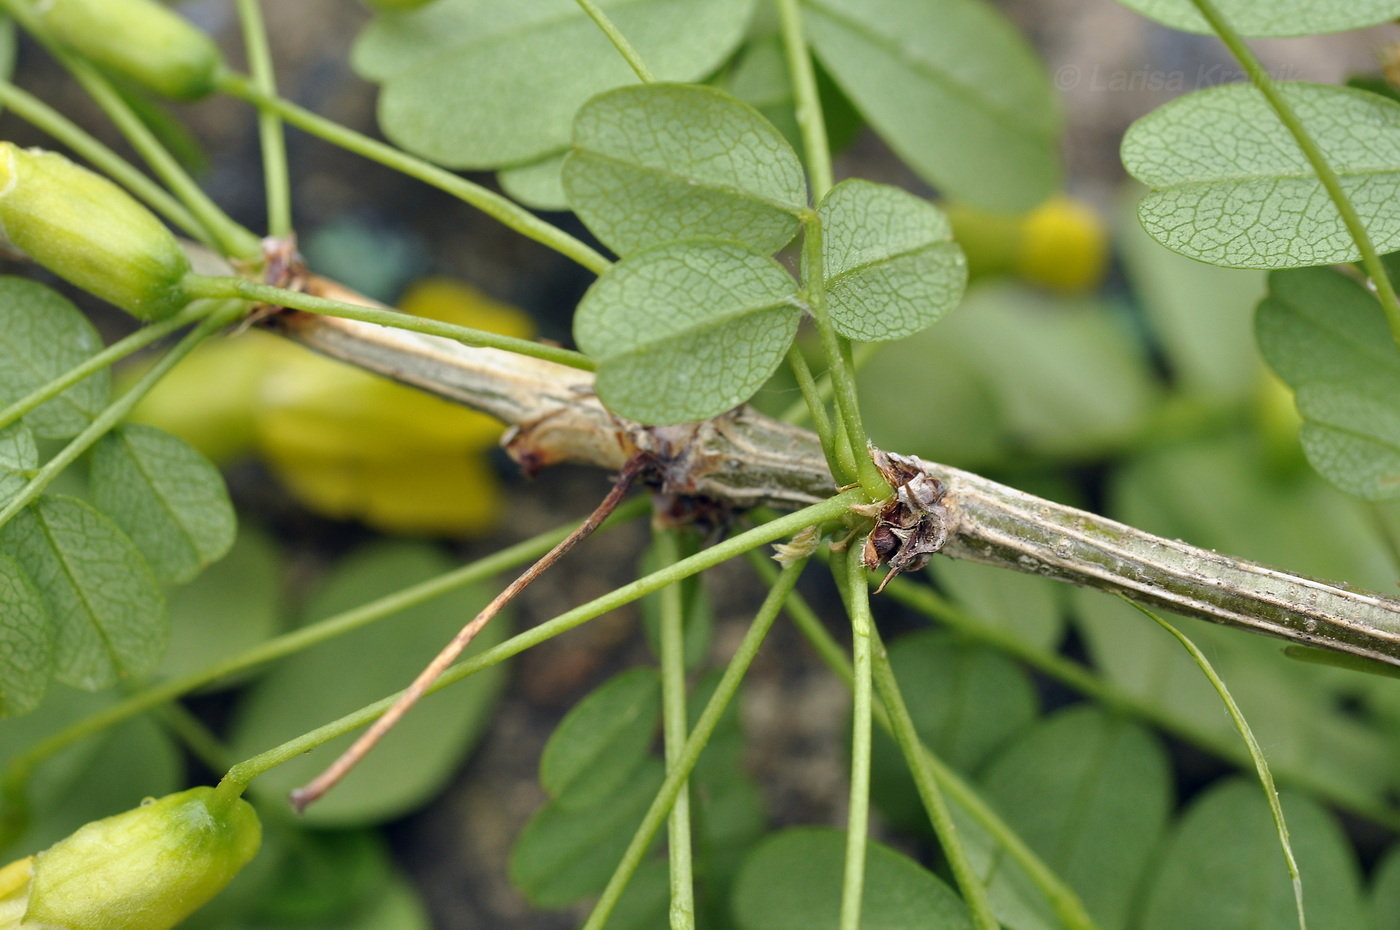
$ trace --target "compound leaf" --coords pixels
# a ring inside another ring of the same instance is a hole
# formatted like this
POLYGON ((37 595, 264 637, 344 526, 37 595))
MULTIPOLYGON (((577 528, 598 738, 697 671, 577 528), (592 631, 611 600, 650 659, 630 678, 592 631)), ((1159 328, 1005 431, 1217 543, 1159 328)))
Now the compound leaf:
POLYGON ((0 532, 0 551, 18 563, 41 593, 54 626, 55 676, 62 682, 90 690, 107 687, 121 678, 138 677, 154 669, 164 652, 169 632, 165 601, 146 562, 129 538, 112 522, 85 502, 68 496, 45 496, 15 516, 0 532))
POLYGON ((774 259, 735 243, 712 240, 687 240, 655 246, 630 256, 606 271, 585 294, 575 317, 575 336, 580 348, 599 362, 597 389, 604 402, 617 414, 652 424, 699 420, 714 416, 747 400, 777 368, 793 339, 799 319, 794 280, 774 259))
MULTIPOLYGON (((1212 789, 1196 799, 1178 825, 1158 865, 1151 887, 1146 892, 1141 927, 1145 930, 1207 926, 1215 930, 1253 930, 1297 925, 1294 891, 1267 804, 1257 783, 1235 779, 1212 789)), ((1370 927, 1361 894, 1359 869, 1346 838, 1330 814, 1307 797, 1283 792, 1281 796, 1303 884, 1308 926, 1322 928, 1370 927)))
POLYGON ((688 238, 715 237, 739 242, 770 254, 791 240, 799 224, 796 214, 807 206, 806 184, 799 158, 779 131, 752 107, 715 88, 696 85, 652 84, 619 88, 587 101, 574 121, 573 150, 564 162, 563 184, 571 206, 599 239, 623 256, 652 244, 688 238))
POLYGON ((227 552, 234 542, 237 521, 222 478, 213 464, 183 440, 163 431, 143 424, 118 427, 98 441, 91 454, 89 480, 94 503, 135 541, 159 579, 168 582, 187 582, 227 552))
POLYGON ((833 187, 817 208, 822 223, 824 275, 827 305, 835 328, 849 338, 862 341, 885 341, 908 336, 932 325, 960 301, 967 279, 966 261, 960 247, 953 241, 951 225, 940 210, 928 201, 895 187, 852 178, 833 187))
MULTIPOLYGON (((638 80, 625 61, 583 10, 572 0, 440 0, 414 12, 378 16, 358 39, 352 62, 360 75, 383 84, 379 107, 380 126, 396 144, 453 168, 494 168, 533 162, 568 148, 571 122, 578 108, 593 95, 638 80)), ((695 81, 715 70, 742 40, 755 0, 603 0, 601 5, 662 81, 695 81)))
MULTIPOLYGON (((846 837, 844 832, 827 828, 805 827, 785 830, 769 837, 747 857, 737 880, 732 899, 733 912, 740 930, 807 930, 837 926, 839 916, 846 837)), ((966 906, 943 881, 908 857, 874 840, 868 845, 860 926, 885 930, 962 930, 971 926, 966 906)))
POLYGON ((816 54, 842 89, 897 154, 926 181, 951 198, 968 200, 989 209, 1016 212, 1028 210, 1053 192, 1060 180, 1058 105, 1042 67, 1024 37, 990 3, 965 0, 806 0, 806 22, 816 54))
POLYGON ((1255 323, 1259 348, 1272 369, 1295 391, 1297 406, 1304 420, 1300 438, 1312 467, 1343 491, 1370 501, 1400 497, 1400 422, 1393 400, 1400 392, 1400 359, 1377 300, 1362 284, 1332 269, 1298 269, 1270 274, 1268 295, 1259 303, 1255 323))
POLYGON ((569 210, 569 202, 563 186, 561 171, 566 152, 551 153, 540 160, 502 170, 497 173, 497 179, 504 191, 519 202, 539 210, 560 211, 569 210))
MULTIPOLYGON (((1395 0, 1216 0, 1217 8, 1227 22, 1242 35, 1253 37, 1287 37, 1346 31, 1374 25, 1400 17, 1400 3, 1395 0)), ((1178 30, 1208 34, 1214 31, 1199 13, 1191 0, 1119 0, 1123 4, 1152 19, 1178 30)))
MULTIPOLYGON (((1196 259, 1227 267, 1272 269, 1320 265, 1356 260, 1360 255, 1339 214, 1296 142, 1255 87, 1236 83, 1190 93, 1161 107, 1131 125, 1122 142, 1122 159, 1129 173, 1153 189, 1139 204, 1139 218, 1150 235, 1169 248, 1196 259)), ((1380 252, 1400 248, 1400 216, 1394 209, 1394 190, 1400 179, 1400 103, 1350 88, 1301 83, 1279 83, 1279 89, 1314 135, 1380 252)))
POLYGON ((47 609, 40 593, 23 569, 11 557, 0 555, 0 641, 0 717, 20 715, 36 709, 44 696, 52 670, 52 630, 47 609))
MULTIPOLYGON (((34 391, 102 349, 102 343, 95 329, 73 304, 54 291, 36 282, 9 276, 0 277, 0 405, 9 404, 34 391)), ((105 369, 76 384, 25 415, 22 421, 42 438, 66 439, 80 432, 107 403, 110 379, 105 369)))
POLYGON ((647 757, 661 719, 660 682, 652 668, 638 668, 616 675, 589 694, 566 715, 549 739, 541 758, 540 781, 549 795, 565 809, 588 807, 617 792, 631 777, 647 757))

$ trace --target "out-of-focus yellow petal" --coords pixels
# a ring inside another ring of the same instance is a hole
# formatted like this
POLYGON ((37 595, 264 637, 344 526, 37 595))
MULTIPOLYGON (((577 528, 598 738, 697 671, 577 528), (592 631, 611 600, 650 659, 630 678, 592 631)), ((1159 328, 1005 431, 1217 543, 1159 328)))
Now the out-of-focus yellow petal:
POLYGON ((1108 251, 1106 230, 1102 218, 1085 203, 1058 194, 1024 217, 1016 270, 1021 276, 1056 290, 1070 292, 1083 292, 1095 289, 1103 279, 1108 251))
POLYGON ((255 451, 256 405, 263 380, 276 365, 292 364, 310 353, 274 336, 256 330, 232 336, 216 336, 200 345, 184 359, 137 405, 130 420, 155 426, 179 436, 217 464, 224 464, 255 451))
POLYGON ((472 286, 453 279, 442 277, 428 277, 411 284, 399 300, 399 308, 404 312, 426 318, 490 331, 498 334, 520 338, 533 338, 534 328, 531 319, 515 307, 493 300, 472 286))
MULTIPOLYGON (((499 489, 483 453, 498 441, 504 427, 496 420, 337 362, 306 354, 294 364, 278 364, 262 381, 256 409, 256 434, 260 452, 290 491, 312 510, 340 519, 356 519, 386 532, 439 535, 472 535, 490 530, 499 511, 499 489)), ((532 335, 531 321, 518 310, 490 300, 471 287, 445 279, 427 279, 411 287, 400 302, 400 309, 430 318, 524 338, 532 335)))
POLYGON ((1101 283, 1106 267, 1109 246, 1104 222, 1087 204, 1064 195, 1056 195, 1029 213, 1021 215, 994 213, 958 203, 944 206, 958 241, 967 257, 970 276, 1011 273, 1053 290, 1065 292, 1090 292, 1101 283))

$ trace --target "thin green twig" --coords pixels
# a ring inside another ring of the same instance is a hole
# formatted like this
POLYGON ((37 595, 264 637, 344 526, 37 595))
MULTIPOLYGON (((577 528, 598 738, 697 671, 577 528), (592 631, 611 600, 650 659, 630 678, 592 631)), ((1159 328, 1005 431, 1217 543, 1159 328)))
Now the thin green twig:
POLYGON ((277 115, 287 123, 340 147, 406 175, 420 180, 470 204, 510 228, 570 258, 597 275, 612 265, 608 259, 578 239, 540 219, 509 199, 437 166, 333 122, 281 98, 262 93, 246 76, 228 72, 221 76, 219 86, 222 91, 277 115))
POLYGON ((875 685, 889 716, 893 736, 900 749, 929 819, 977 930, 999 930, 1000 924, 993 911, 986 886, 972 864, 929 761, 933 754, 921 741, 901 692, 878 631, 872 628, 875 651, 873 672, 875 685))
POLYGON ((874 627, 870 612, 867 574, 859 559, 849 550, 832 560, 833 573, 840 579, 844 570, 844 582, 841 586, 852 628, 853 701, 850 787, 845 855, 840 912, 838 930, 860 930, 869 825, 869 802, 872 726, 872 644, 874 627))
POLYGON ((1366 228, 1345 190, 1339 177, 1314 139, 1282 92, 1242 37, 1224 17, 1212 0, 1190 0, 1240 64, 1298 145, 1336 208, 1361 254, 1363 265, 1376 290, 1394 340, 1400 347, 1400 303, 1391 280, 1366 228))
POLYGON ((1226 686, 1202 651, 1183 633, 1157 613, 1129 598, 1119 595, 1121 599, 1150 618, 1169 633, 1185 648, 1222 700, 1251 758, 1271 813, 1293 887, 1299 930, 1307 930, 1303 898, 1302 879, 1292 850, 1287 826, 1279 797, 1269 766, 1261 748, 1245 718, 1226 686))
MULTIPOLYGON (((794 406, 803 409, 811 418, 827 461, 832 465, 839 484, 848 484, 855 480, 856 468, 848 442, 842 441, 838 442, 825 406, 825 402, 800 347, 795 343, 788 349, 787 360, 803 396, 794 406)), ((829 378, 825 383, 829 386, 829 378)))
POLYGON ((214 244, 205 229, 181 203, 130 163, 79 126, 39 99, 7 81, 0 80, 0 105, 55 139, 168 219, 188 235, 210 248, 214 244))
MULTIPOLYGON (((1095 926, 1075 891, 1064 883, 984 801, 960 776, 925 749, 925 762, 940 789, 984 830, 1026 874, 1048 901, 1068 930, 1094 930, 1095 926)), ((850 687, 854 677, 853 669, 844 651, 833 639, 800 594, 793 592, 788 598, 785 609, 831 671, 850 687)), ((887 733, 894 735, 894 726, 884 706, 877 703, 874 708, 874 720, 887 733)), ((773 578, 776 572, 769 561, 750 556, 750 560, 765 580, 773 578)), ((875 656, 876 672, 889 659, 880 653, 875 656)), ((896 579, 887 591, 902 579, 896 579)))
POLYGON ((656 78, 635 49, 607 15, 591 0, 575 0, 578 4, 606 36, 643 83, 654 83, 656 78))
POLYGON ((583 354, 559 347, 420 317, 392 310, 349 303, 280 288, 238 277, 189 275, 182 285, 190 296, 243 299, 323 315, 360 321, 452 339, 470 346, 494 348, 551 361, 581 370, 593 370, 594 362, 583 354))
MULTIPOLYGON (((682 586, 674 583, 660 592, 660 643, 663 713, 663 734, 666 764, 669 768, 677 766, 688 733, 684 628, 685 603, 682 586)), ((688 782, 683 782, 669 815, 667 834, 671 892, 669 919, 671 930, 692 930, 695 926, 695 909, 689 789, 688 782)), ((655 535, 659 564, 663 567, 677 562, 682 557, 677 530, 657 528, 655 535)))
POLYGON ((804 35, 798 0, 776 0, 781 24, 781 34, 788 61, 790 77, 796 103, 796 116, 802 137, 805 158, 811 181, 813 200, 818 203, 833 186, 833 176, 828 138, 814 70, 804 35))
MULTIPOLYGON (((834 520, 864 498, 854 492, 845 492, 822 502, 784 516, 733 537, 573 609, 450 668, 428 690, 429 694, 504 660, 605 613, 729 559, 792 534, 810 525, 834 520)), ((274 767, 342 735, 369 724, 392 706, 402 692, 395 693, 231 767, 224 780, 243 784, 274 767)))
MULTIPOLYGON (((472 583, 479 582, 539 557, 574 530, 570 525, 543 533, 443 574, 266 641, 240 653, 192 673, 151 686, 73 724, 26 749, 9 763, 0 782, 0 791, 9 807, 23 806, 24 787, 36 767, 52 755, 77 742, 163 704, 391 616, 472 583)), ((647 502, 641 499, 623 504, 599 531, 639 517, 647 508, 647 502)))
POLYGON ((584 925, 582 930, 601 930, 608 920, 661 825, 734 695, 788 595, 794 587, 807 560, 803 559, 785 567, 774 583, 691 732, 674 765, 670 767, 663 783, 584 925))
MULTIPOLYGON (((290 182, 282 121, 276 114, 266 110, 258 110, 258 121, 267 207, 268 235, 275 237, 286 237, 292 230, 290 182)), ((263 94, 276 96, 276 81, 267 33, 259 0, 238 0, 238 10, 252 82, 263 94)))

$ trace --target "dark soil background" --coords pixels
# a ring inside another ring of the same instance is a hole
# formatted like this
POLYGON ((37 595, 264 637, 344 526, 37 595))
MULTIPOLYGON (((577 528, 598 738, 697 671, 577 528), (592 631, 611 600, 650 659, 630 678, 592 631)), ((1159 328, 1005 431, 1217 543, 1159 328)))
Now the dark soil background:
MULTIPOLYGON (((516 833, 544 798, 536 780, 539 754, 550 732, 569 707, 607 674, 646 658, 634 609, 617 611, 529 652, 514 663, 510 689, 487 736, 450 790, 432 806, 387 829, 397 856, 424 893, 439 928, 564 928, 576 925, 576 914, 534 914, 505 878, 505 859, 516 833)), ((350 222, 404 249, 407 271, 451 275, 534 314, 543 335, 567 342, 569 314, 591 278, 580 268, 432 189, 289 129, 296 222, 305 242, 330 225, 350 222)), ((1117 155, 1118 141, 1129 122, 1174 95, 1172 74, 1188 89, 1232 78, 1236 70, 1217 41, 1162 30, 1108 0, 1012 0, 1001 4, 1039 46, 1063 98, 1067 116, 1066 150, 1071 191, 1110 213, 1124 179, 1117 155)), ((847 726, 847 696, 790 628, 780 622, 751 672, 743 711, 753 750, 746 764, 763 782, 774 822, 842 824, 845 800, 843 732, 847 726)), ((265 5, 283 95, 332 119, 374 135, 375 88, 353 74, 346 61, 349 46, 369 15, 355 0, 270 0, 265 5)), ((218 99, 178 110, 213 159, 203 182, 214 197, 240 221, 257 230, 264 224, 255 115, 238 101, 218 99)), ((592 539, 521 599, 520 624, 542 621, 632 578, 646 534, 641 526, 592 539)), ((557 469, 527 483, 500 457, 511 503, 509 519, 495 540, 452 545, 465 558, 584 515, 607 490, 607 476, 583 469, 557 469)), ((230 476, 237 502, 281 534, 310 570, 369 534, 367 530, 305 516, 256 467, 230 476)), ((1375 40, 1364 33, 1329 38, 1258 43, 1268 65, 1291 78, 1336 82, 1352 71, 1373 69, 1375 40)), ((90 103, 39 50, 23 45, 17 81, 124 151, 90 103)), ((728 657, 762 592, 742 562, 716 571, 708 587, 717 609, 716 655, 728 657)), ((928 191, 867 132, 837 161, 837 176, 857 175, 928 191)), ((196 0, 181 9, 224 42, 232 62, 242 61, 231 2, 196 0)), ((13 118, 5 118, 7 137, 26 144, 47 143, 13 118)), ((814 581, 806 590, 815 605, 831 605, 832 593, 814 581)), ((100 317, 110 336, 126 324, 110 316, 100 317)), ((577 231, 572 217, 550 217, 577 231)), ((881 617, 897 628, 900 617, 881 617)))

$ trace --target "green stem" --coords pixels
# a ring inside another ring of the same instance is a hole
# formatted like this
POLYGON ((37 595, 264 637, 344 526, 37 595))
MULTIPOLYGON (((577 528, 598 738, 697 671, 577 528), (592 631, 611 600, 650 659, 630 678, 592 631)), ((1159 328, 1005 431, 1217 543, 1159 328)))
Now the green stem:
POLYGON ((933 753, 923 745, 901 693, 886 651, 875 630, 874 682, 888 714, 893 736, 900 749, 934 831, 946 856, 953 875, 972 916, 973 926, 979 930, 999 930, 1001 924, 996 918, 984 883, 972 865, 929 761, 933 753))
POLYGON ((832 558, 834 574, 846 573, 842 591, 851 621, 853 637, 853 711, 850 788, 846 847, 838 930, 860 930, 861 916, 868 840, 872 704, 872 644, 874 625, 870 614, 867 575, 860 560, 849 550, 839 558, 832 558))
MULTIPOLYGON (((292 230, 290 182, 282 121, 273 112, 262 110, 257 114, 266 191, 268 232, 271 237, 286 237, 292 230)), ((263 94, 276 96, 276 82, 268 39, 259 0, 238 0, 238 9, 252 82, 263 94)))
POLYGON ((805 563, 805 558, 785 567, 774 583, 691 732, 674 765, 670 766, 662 785, 584 925, 582 930, 602 930, 670 809, 680 795, 681 789, 728 706, 788 595, 793 589, 805 563))
POLYGON ((238 277, 190 275, 182 283, 187 294, 197 297, 238 298, 323 315, 359 321, 452 339, 469 346, 494 348, 554 362, 581 370, 592 370, 595 364, 587 356, 567 349, 407 314, 394 310, 349 303, 280 288, 238 277))
POLYGON ((206 245, 212 245, 212 241, 200 223, 179 201, 111 149, 42 101, 7 81, 0 80, 0 105, 52 137, 129 191, 192 237, 206 245))
MULTIPOLYGON (((1051 904, 1063 924, 1071 930, 1094 930, 1094 926, 1076 893, 1058 877, 980 797, 960 776, 925 749, 924 763, 940 789, 972 818, 1022 869, 1051 904)), ((846 655, 800 595, 795 592, 789 596, 785 609, 828 667, 850 687, 855 673, 846 655)), ((894 725, 884 706, 874 705, 874 720, 887 733, 894 735, 894 725)), ((751 559, 765 581, 775 576, 773 566, 761 560, 751 559)), ((881 650, 875 654, 876 673, 880 675, 879 666, 889 661, 881 650)), ((897 579, 886 590, 894 588, 902 579, 897 579)), ((906 582, 904 587, 915 588, 906 582)))
MULTIPOLYGON (((1005 653, 1112 710, 1143 721, 1222 758, 1241 765, 1248 765, 1250 760, 1233 739, 1223 739, 1171 714, 1157 703, 1138 698, 1105 681, 1083 666, 1058 654, 1030 645, 1014 635, 967 614, 948 602, 926 586, 897 577, 883 592, 901 603, 968 637, 1005 653)), ((1338 790, 1334 784, 1305 770, 1280 767, 1279 778, 1350 812, 1400 831, 1400 812, 1365 797, 1338 790)))
POLYGON ((510 228, 568 257, 598 275, 612 265, 608 259, 578 239, 541 220, 511 200, 437 166, 342 126, 280 98, 263 93, 247 77, 229 72, 222 75, 219 84, 221 90, 281 117, 284 121, 326 141, 411 177, 418 179, 468 203, 510 228))
POLYGON ((81 58, 71 53, 52 37, 27 0, 0 0, 7 12, 63 65, 113 122, 132 146, 147 162, 164 183, 186 206, 225 255, 246 259, 256 258, 260 253, 260 239, 233 221, 201 190, 100 71, 81 58))
MULTIPOLYGON (((683 622, 685 609, 682 585, 674 584, 660 591, 660 644, 663 706, 663 734, 667 769, 676 767, 687 736, 688 724, 683 622)), ((671 930, 692 930, 695 926, 695 910, 689 789, 687 781, 682 783, 669 815, 668 828, 668 848, 671 898, 669 912, 671 930)), ((678 531, 658 529, 655 534, 660 566, 666 567, 681 559, 678 531)))
MULTIPOLYGON (((833 388, 837 411, 848 438, 849 451, 854 460, 861 485, 872 500, 882 500, 894 493, 867 453, 868 441, 862 419, 853 375, 846 363, 842 337, 835 331, 826 307, 824 285, 823 232, 820 218, 812 210, 804 221, 803 266, 812 271, 805 283, 808 307, 820 338, 833 388)), ((833 472, 837 467, 837 462, 830 462, 833 472)))
POLYGON ((855 462, 851 455, 849 444, 844 441, 838 442, 826 409, 825 404, 801 349, 794 343, 788 350, 787 359, 804 399, 796 404, 810 415, 828 463, 832 465, 840 486, 854 482, 856 472, 855 462))
POLYGON ((203 318, 220 309, 220 305, 198 300, 170 318, 149 325, 124 338, 72 368, 0 411, 0 429, 8 425, 80 381, 187 325, 203 318))
POLYGON ((798 0, 776 0, 781 24, 781 34, 788 62, 790 78, 796 103, 796 115, 802 136, 805 158, 810 176, 814 202, 819 202, 834 184, 828 139, 814 70, 803 31, 798 0))
MULTIPOLYGON (((474 657, 452 666, 427 692, 433 692, 491 666, 607 612, 750 550, 788 536, 809 526, 837 518, 864 498, 854 492, 847 492, 782 517, 733 537, 556 617, 474 657)), ((390 709, 401 691, 380 700, 234 766, 225 777, 238 782, 245 783, 276 766, 342 735, 366 725, 390 709)))
POLYGON ((578 4, 602 31, 643 83, 653 83, 656 79, 635 49, 607 15, 591 0, 577 0, 578 4))
POLYGON ((65 468, 128 415, 135 406, 164 376, 177 363, 206 338, 241 315, 242 307, 226 308, 207 317, 154 364, 128 392, 110 404, 82 431, 40 469, 21 491, 0 509, 0 526, 6 524, 22 509, 32 503, 50 482, 65 468))
POLYGON ((1317 143, 1274 81, 1241 36, 1222 15, 1212 0, 1191 0, 1195 7, 1242 66, 1252 82, 1260 91, 1299 147, 1332 201, 1360 252, 1365 271, 1375 287, 1395 342, 1400 346, 1400 300, 1364 224, 1343 187, 1340 179, 1317 143))
MULTIPOLYGON (((131 718, 183 696, 394 615, 469 584, 486 580, 504 571, 539 558, 575 528, 566 526, 537 536, 433 578, 269 640, 202 670, 152 686, 77 722, 25 750, 11 761, 0 783, 8 800, 18 800, 33 770, 47 758, 73 744, 131 718)), ((648 503, 641 499, 622 505, 601 529, 605 529, 641 515, 648 503)))
POLYGON ((1123 595, 1118 595, 1122 600, 1150 618, 1169 633, 1185 648, 1222 700, 1249 754, 1272 815, 1293 887, 1300 930, 1306 930, 1306 924, 1301 876, 1291 846, 1288 830, 1275 783, 1265 756, 1243 714, 1224 683, 1202 651, 1183 633, 1157 613, 1123 595))
MULTIPOLYGON (((803 399, 795 401, 777 418, 789 423, 799 424, 812 415, 805 393, 803 399)), ((852 370, 859 373, 868 362, 876 356, 881 348, 880 344, 870 343, 862 343, 854 346, 852 370)), ((815 395, 824 403, 831 400, 833 392, 831 380, 828 376, 815 377, 815 395)))

